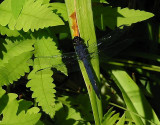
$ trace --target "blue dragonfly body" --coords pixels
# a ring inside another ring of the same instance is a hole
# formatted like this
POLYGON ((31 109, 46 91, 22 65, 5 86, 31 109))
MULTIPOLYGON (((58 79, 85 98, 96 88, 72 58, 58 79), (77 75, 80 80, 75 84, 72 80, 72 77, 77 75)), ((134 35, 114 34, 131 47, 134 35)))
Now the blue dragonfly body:
POLYGON ((83 62, 85 68, 88 75, 90 81, 95 92, 100 99, 100 95, 98 87, 96 83, 95 77, 92 69, 90 64, 88 60, 88 54, 89 54, 86 48, 87 48, 86 46, 80 37, 76 36, 75 38, 74 36, 73 42, 75 46, 75 50, 79 59, 83 62))

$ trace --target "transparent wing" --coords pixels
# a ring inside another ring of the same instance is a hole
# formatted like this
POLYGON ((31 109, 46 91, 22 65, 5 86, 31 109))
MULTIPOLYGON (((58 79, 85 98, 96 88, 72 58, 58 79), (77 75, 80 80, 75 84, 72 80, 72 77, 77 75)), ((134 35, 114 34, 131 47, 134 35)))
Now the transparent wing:
POLYGON ((77 58, 77 56, 75 52, 68 52, 70 53, 58 54, 60 55, 47 56, 38 56, 33 58, 57 58, 68 59, 73 58, 71 59, 76 58, 77 58))
POLYGON ((94 58, 97 57, 98 54, 100 61, 104 62, 105 61, 106 61, 111 58, 119 54, 121 53, 119 52, 121 52, 130 46, 134 41, 135 40, 130 39, 126 39, 121 41, 120 41, 114 44, 115 45, 110 45, 109 47, 102 50, 100 50, 96 53, 92 53, 90 56, 90 58, 94 58))
MULTIPOLYGON (((127 29, 123 29, 117 28, 117 29, 108 34, 99 40, 98 44, 91 44, 88 49, 91 49, 93 53, 89 53, 87 56, 89 57, 87 58, 93 58, 97 56, 99 54, 101 59, 101 57, 106 59, 111 57, 117 54, 121 51, 128 47, 133 41, 128 39, 126 40, 122 40, 124 35, 127 31, 127 29), (94 51, 97 46, 98 48, 98 52, 94 52, 94 51)), ((75 52, 70 52, 72 53, 67 53, 51 56, 41 56, 35 57, 34 66, 37 70, 39 70, 47 68, 56 68, 56 69, 61 71, 65 73, 66 75, 66 69, 65 69, 67 66, 70 71, 68 72, 71 72, 79 70, 78 64, 77 61, 78 60, 77 56, 75 52), (63 61, 58 61, 61 60, 63 61)))
POLYGON ((119 44, 118 42, 121 42, 120 45, 121 44, 123 43, 121 41, 125 40, 124 39, 124 36, 128 33, 129 29, 129 27, 124 27, 124 29, 119 29, 122 27, 119 27, 117 28, 106 35, 100 39, 98 40, 98 44, 93 44, 89 45, 88 49, 91 50, 95 50, 96 47, 98 47, 98 50, 101 51, 105 50, 109 48, 112 48, 113 46, 117 46, 117 44, 119 44))
MULTIPOLYGON (((53 68, 57 69, 57 70, 62 72, 67 75, 68 73, 72 72, 79 71, 79 67, 77 59, 77 56, 75 52, 71 53, 64 53, 62 56, 62 54, 51 56, 44 56, 34 57, 33 60, 32 64, 34 68, 35 71, 43 70, 44 69, 53 68)), ((30 64, 30 61, 29 62, 30 64)))
POLYGON ((131 45, 134 41, 133 39, 129 38, 130 37, 128 33, 129 30, 127 26, 125 29, 122 29, 118 28, 115 30, 111 32, 99 40, 98 39, 98 43, 97 45, 95 44, 90 45, 89 48, 90 50, 94 50, 96 46, 97 48, 98 46, 98 52, 94 53, 92 53, 90 54, 90 58, 93 58, 97 56, 98 54, 100 58, 100 60, 103 58, 107 59, 119 54, 122 51, 131 45))

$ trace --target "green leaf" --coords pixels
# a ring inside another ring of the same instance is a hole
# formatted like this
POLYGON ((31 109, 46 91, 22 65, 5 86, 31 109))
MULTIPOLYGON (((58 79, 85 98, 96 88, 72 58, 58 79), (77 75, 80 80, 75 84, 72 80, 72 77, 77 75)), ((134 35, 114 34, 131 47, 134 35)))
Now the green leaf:
POLYGON ((52 83, 53 81, 53 77, 52 79, 53 72, 51 70, 47 69, 40 71, 35 74, 29 77, 32 79, 27 83, 27 87, 32 87, 30 88, 33 92, 32 97, 35 98, 36 98, 36 102, 38 102, 38 105, 42 107, 43 111, 50 115, 53 118, 55 114, 55 98, 54 100, 55 95, 54 93, 56 92, 54 88, 56 86, 52 83))
POLYGON ((64 24, 60 18, 55 14, 53 13, 51 7, 50 9, 49 4, 42 4, 43 0, 27 0, 23 6, 23 8, 18 18, 19 19, 15 19, 12 12, 11 5, 11 0, 4 0, 0 5, 0 16, 3 18, 0 18, 0 23, 3 27, 4 26, 8 25, 9 29, 14 30, 21 30, 23 27, 23 29, 26 33, 30 28, 32 31, 37 30, 41 28, 52 26, 62 25, 64 24))
POLYGON ((1 122, 0 121, 0 125, 23 125, 21 124, 26 125, 36 124, 40 118, 41 114, 39 112, 38 114, 39 110, 37 107, 34 107, 30 109, 25 113, 25 111, 21 111, 18 115, 17 112, 19 104, 17 100, 16 101, 17 95, 15 94, 10 93, 10 94, 4 96, 4 100, 8 100, 8 103, 1 102, 1 105, 6 105, 3 111, 3 118, 1 122))
POLYGON ((52 83, 53 81, 52 74, 53 76, 53 71, 50 70, 51 67, 56 68, 60 71, 65 73, 66 75, 67 71, 67 70, 65 66, 62 61, 62 55, 60 51, 57 48, 55 41, 55 37, 54 36, 54 41, 49 37, 41 35, 44 37, 40 38, 37 38, 35 41, 34 48, 35 46, 34 54, 36 58, 34 60, 33 71, 29 74, 28 78, 30 79, 32 79, 28 82, 27 87, 31 87, 31 89, 33 92, 33 93, 32 97, 35 98, 38 103, 38 105, 42 107, 43 111, 50 115, 52 117, 54 116, 55 112, 54 106, 55 104, 54 100, 55 94, 54 96, 55 91, 53 88, 56 86, 52 83))
POLYGON ((1 25, 0 26, 0 31, 1 35, 6 35, 10 37, 12 36, 16 37, 20 35, 20 33, 16 30, 11 30, 6 27, 5 27, 1 25))
POLYGON ((110 124, 108 125, 114 125, 118 119, 119 117, 119 113, 114 114, 106 123, 105 121, 105 124, 104 125, 110 124))
POLYGON ((0 39, 1 40, 0 44, 0 48, 2 52, 2 54, 0 54, 0 66, 4 66, 5 63, 8 63, 8 61, 16 56, 20 56, 22 54, 26 52, 31 52, 33 49, 32 45, 34 44, 34 40, 30 39, 32 40, 19 38, 16 39, 13 38, 9 39, 5 39, 5 41, 2 39, 0 39))
POLYGON ((33 40, 27 40, 29 39, 23 40, 19 39, 11 41, 12 40, 6 39, 5 41, 1 41, 1 44, 0 49, 3 51, 1 55, 0 66, 0 78, 1 86, 4 85, 6 85, 13 82, 14 81, 18 79, 26 73, 24 72, 29 72, 29 63, 27 63, 28 59, 30 59, 32 56, 32 52, 33 48, 32 46, 34 42, 33 40))
POLYGON ((114 110, 113 112, 111 107, 106 114, 104 116, 102 121, 102 125, 114 125, 115 123, 118 119, 119 118, 119 114, 117 113, 118 114, 114 114, 115 112, 114 110))
POLYGON ((53 11, 58 15, 64 19, 66 21, 68 21, 68 17, 66 7, 67 6, 63 3, 57 3, 59 2, 55 3, 57 2, 49 4, 53 7, 53 11))
POLYGON ((35 48, 34 53, 35 57, 36 57, 34 61, 34 71, 36 71, 47 68, 55 68, 60 71, 67 75, 67 69, 65 65, 63 64, 62 57, 62 53, 58 49, 56 43, 56 37, 54 36, 53 42, 51 38, 46 36, 46 38, 44 37, 40 38, 36 38, 38 39, 34 41, 36 41, 34 45, 35 48))
MULTIPOLYGON (((75 0, 65 0, 66 5, 68 14, 70 29, 72 36, 73 39, 74 37, 74 32, 72 28, 73 26, 72 21, 73 21, 70 16, 75 12, 76 14, 76 18, 79 32, 81 37, 84 41, 85 44, 89 46, 89 45, 95 43, 96 45, 96 39, 94 26, 93 19, 92 11, 91 0, 85 1, 87 0, 77 0, 75 3, 75 0), (87 13, 87 16, 83 16, 86 15, 87 13)), ((79 61, 79 65, 87 88, 90 99, 91 104, 94 117, 96 125, 100 125, 102 118, 103 115, 102 110, 101 100, 96 96, 95 91, 94 91, 88 76, 84 67, 83 63, 79 61)), ((100 75, 99 67, 99 63, 98 56, 97 57, 93 59, 93 57, 90 61, 91 66, 93 66, 93 71, 95 75, 96 80, 96 83, 99 83, 100 75)), ((93 50, 89 50, 91 49, 87 50, 91 53, 94 51, 95 53, 97 50, 98 49, 93 50)))
POLYGON ((17 113, 18 114, 22 111, 24 110, 27 111, 29 107, 30 108, 32 106, 32 102, 30 101, 22 100, 22 99, 18 101, 19 105, 17 113))
POLYGON ((43 4, 49 3, 51 1, 49 0, 43 0, 43 4))
POLYGON ((109 3, 105 0, 92 0, 92 2, 96 2, 103 3, 107 3, 107 4, 109 3))
POLYGON ((0 110, 0 114, 2 114, 2 112, 6 105, 8 101, 5 97, 5 92, 0 86, 0 105, 1 103, 0 110))
POLYGON ((0 83, 1 86, 6 85, 10 83, 14 83, 12 82, 15 81, 20 78, 20 77, 25 75, 25 72, 29 72, 30 71, 29 66, 30 65, 26 62, 32 57, 32 53, 27 52, 25 53, 24 53, 18 56, 14 57, 8 61, 9 62, 3 65, 5 66, 1 66, 0 69, 0 81, 1 85, 0 83))
POLYGON ((76 109, 80 111, 84 119, 86 119, 88 121, 92 121, 93 119, 92 113, 91 113, 92 111, 91 106, 89 100, 89 98, 87 94, 80 94, 80 95, 73 97, 69 96, 71 97, 66 96, 60 97, 58 99, 62 104, 67 106, 68 107, 74 107, 72 106, 76 105, 76 109))
POLYGON ((117 123, 116 125, 124 125, 125 121, 125 112, 123 115, 117 123))
POLYGON ((14 16, 14 17, 16 20, 19 16, 25 2, 25 0, 11 0, 11 6, 12 12, 14 16))
POLYGON ((131 115, 136 124, 141 124, 139 125, 144 124, 146 125, 151 124, 146 120, 150 120, 152 123, 159 124, 160 124, 160 123, 157 116, 152 108, 148 102, 145 98, 143 94, 136 84, 125 71, 121 70, 112 70, 112 74, 114 79, 121 91, 124 99, 127 106, 128 110, 140 115, 142 117, 139 117, 136 115, 130 112, 131 115), (149 109, 151 110, 148 110, 149 109))
POLYGON ((2 98, 2 97, 5 93, 5 92, 0 86, 0 98, 2 98))
POLYGON ((56 111, 55 121, 56 119, 55 124, 60 125, 92 125, 88 122, 87 122, 82 118, 80 113, 73 108, 71 107, 64 106, 60 103, 57 103, 56 105, 57 113, 56 111))
POLYGON ((131 122, 129 122, 128 125, 135 125, 131 122))
POLYGON ((93 7, 94 20, 96 26, 100 29, 105 30, 106 25, 107 26, 112 29, 115 29, 113 28, 118 27, 122 25, 126 25, 130 26, 131 24, 146 20, 154 16, 154 14, 148 12, 126 8, 121 9, 120 7, 114 8, 107 6, 109 7, 105 7, 101 5, 96 5, 98 6, 93 7))
POLYGON ((10 93, 6 95, 5 95, 3 99, 5 101, 2 101, 2 105, 5 105, 5 107, 2 113, 3 113, 3 120, 5 121, 9 120, 8 121, 12 120, 11 121, 15 118, 13 117, 12 116, 13 113, 14 115, 13 116, 17 117, 15 116, 16 115, 17 112, 18 108, 18 104, 17 99, 16 101, 17 95, 15 94, 10 93), (10 118, 12 119, 9 119, 10 118))
POLYGON ((110 108, 104 116, 102 122, 106 121, 116 112, 111 110, 114 108, 110 108))

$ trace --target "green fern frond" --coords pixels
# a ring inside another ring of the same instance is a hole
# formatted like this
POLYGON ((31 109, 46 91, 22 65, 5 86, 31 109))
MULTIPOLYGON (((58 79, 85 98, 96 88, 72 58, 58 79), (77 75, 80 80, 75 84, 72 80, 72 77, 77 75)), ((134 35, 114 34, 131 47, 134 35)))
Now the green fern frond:
POLYGON ((19 17, 19 13, 20 14, 24 4, 26 0, 12 0, 11 3, 11 7, 14 18, 17 19, 19 17))
POLYGON ((8 63, 8 61, 16 56, 18 56, 26 52, 29 52, 33 50, 34 48, 31 46, 34 44, 34 40, 25 39, 19 38, 15 39, 11 38, 13 39, 4 39, 6 40, 0 39, 1 40, 0 45, 0 49, 2 52, 0 59, 0 66, 4 66, 5 63, 8 63))
POLYGON ((42 107, 43 111, 50 115, 52 118, 55 114, 55 98, 54 100, 55 95, 54 93, 56 92, 54 88, 56 86, 52 83, 53 81, 53 77, 52 79, 53 72, 51 70, 47 69, 44 70, 40 71, 39 71, 35 74, 30 77, 32 79, 27 83, 27 87, 31 87, 31 89, 33 92, 32 97, 35 98, 36 98, 36 102, 38 102, 38 105, 42 107))
POLYGON ((30 71, 29 66, 30 65, 26 62, 32 57, 32 53, 31 52, 27 52, 25 53, 24 53, 9 60, 8 59, 8 63, 5 63, 3 67, 2 65, 0 68, 0 86, 6 85, 10 83, 14 83, 12 82, 15 81, 19 79, 20 77, 25 75, 25 72, 29 72, 30 71))
POLYGON ((49 0, 43 0, 43 3, 49 3, 51 1, 49 0))
POLYGON ((57 15, 61 16, 65 21, 68 21, 68 16, 66 6, 64 3, 60 3, 57 2, 49 4, 53 7, 53 12, 55 10, 57 15))
POLYGON ((24 75, 25 72, 29 72, 29 66, 30 64, 26 62, 32 57, 33 53, 31 52, 33 49, 32 44, 33 46, 34 41, 32 40, 14 40, 12 41, 8 39, 7 38, 4 42, 4 39, 1 43, 1 48, 0 48, 2 52, 0 62, 0 85, 6 85, 15 81, 20 78, 20 77, 24 75))
POLYGON ((4 101, 1 101, 1 106, 4 106, 4 108, 2 112, 3 116, 3 118, 1 122, 0 121, 0 125, 31 125, 36 124, 39 120, 41 116, 41 115, 39 112, 38 114, 39 110, 37 107, 30 108, 32 109, 27 110, 27 111, 26 113, 23 109, 19 114, 17 114, 19 105, 18 101, 16 100, 17 96, 16 94, 11 93, 6 95, 5 96, 4 94, 2 98, 0 98, 4 101))
MULTIPOLYGON (((31 89, 33 92, 32 98, 36 98, 36 102, 38 102, 38 105, 42 107, 43 111, 50 115, 52 117, 53 117, 55 113, 55 109, 54 107, 55 103, 54 100, 55 102, 54 96, 55 98, 54 92, 55 94, 55 90, 53 88, 56 86, 52 83, 53 81, 54 80, 50 77, 54 74, 53 73, 50 69, 52 67, 57 68, 57 70, 59 70, 63 72, 62 66, 57 67, 56 65, 63 64, 62 59, 60 51, 58 50, 55 41, 54 43, 50 37, 46 38, 47 37, 43 37, 41 38, 37 38, 37 39, 34 45, 35 49, 34 54, 36 58, 34 60, 33 71, 29 74, 28 79, 32 79, 28 82, 27 87, 31 87, 31 89)), ((66 72, 66 69, 63 71, 66 72)))
POLYGON ((6 27, 5 27, 1 25, 0 26, 0 34, 3 35, 7 35, 9 37, 14 36, 12 37, 16 37, 20 35, 20 33, 16 30, 11 30, 6 27))
POLYGON ((123 8, 123 9, 119 7, 115 8, 109 7, 110 6, 105 7, 101 5, 98 6, 94 7, 93 6, 94 21, 95 25, 99 28, 103 30, 105 30, 106 25, 107 26, 112 29, 113 29, 117 26, 118 27, 122 25, 128 25, 128 26, 134 23, 135 23, 146 20, 154 16, 154 14, 148 12, 137 10, 135 10, 127 8, 123 8))
POLYGON ((50 68, 55 68, 60 71, 64 73, 65 74, 67 74, 67 70, 64 64, 63 65, 62 57, 62 53, 58 49, 55 41, 56 41, 54 36, 54 42, 49 36, 48 38, 42 37, 43 38, 38 38, 35 43, 34 45, 35 49, 34 53, 35 57, 37 57, 34 61, 34 66, 33 66, 35 71, 37 71, 41 69, 50 68))
POLYGON ((19 30, 23 29, 26 33, 30 28, 32 31, 37 30, 41 28, 52 26, 62 25, 64 24, 62 20, 55 14, 53 13, 51 8, 49 8, 49 4, 42 4, 43 2, 43 0, 26 0, 20 13, 18 18, 16 19, 14 18, 14 14, 12 11, 11 4, 11 0, 4 0, 0 5, 0 17, 3 17, 1 18, 0 19, 0 23, 3 27, 4 26, 8 25, 9 29, 14 30, 19 30))
POLYGON ((18 115, 22 110, 23 112, 23 110, 27 112, 27 110, 34 104, 30 101, 22 100, 22 99, 18 101, 19 105, 17 113, 18 115))

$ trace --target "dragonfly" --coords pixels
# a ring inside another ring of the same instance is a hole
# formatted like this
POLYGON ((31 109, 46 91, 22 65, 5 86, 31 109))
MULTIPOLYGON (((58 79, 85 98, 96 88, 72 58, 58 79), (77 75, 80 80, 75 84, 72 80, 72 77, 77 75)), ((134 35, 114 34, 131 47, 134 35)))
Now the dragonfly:
MULTIPOLYGON (((91 65, 89 60, 99 55, 99 58, 107 58, 111 57, 115 55, 126 48, 132 44, 133 40, 129 39, 125 39, 123 38, 126 33, 127 33, 128 29, 128 27, 123 29, 119 28, 118 28, 105 36, 98 40, 98 44, 91 44, 89 47, 89 49, 93 49, 98 48, 98 52, 89 53, 88 51, 88 47, 84 44, 84 42, 82 38, 77 36, 75 37, 74 37, 73 41, 75 48, 75 52, 67 53, 63 53, 62 55, 58 55, 44 56, 39 56, 41 55, 34 57, 42 64, 44 65, 40 67, 36 69, 41 70, 42 70, 46 68, 53 67, 58 69, 60 66, 60 70, 63 70, 62 65, 73 64, 77 63, 77 61, 82 61, 83 63, 89 79, 96 94, 98 98, 100 98, 100 94, 95 78, 91 65), (57 64, 58 61, 55 60, 61 60, 59 59, 63 59, 66 60, 62 63, 64 64, 57 64), (113 51, 108 51, 111 50, 113 51)), ((74 67, 73 65, 72 67, 74 67)))

